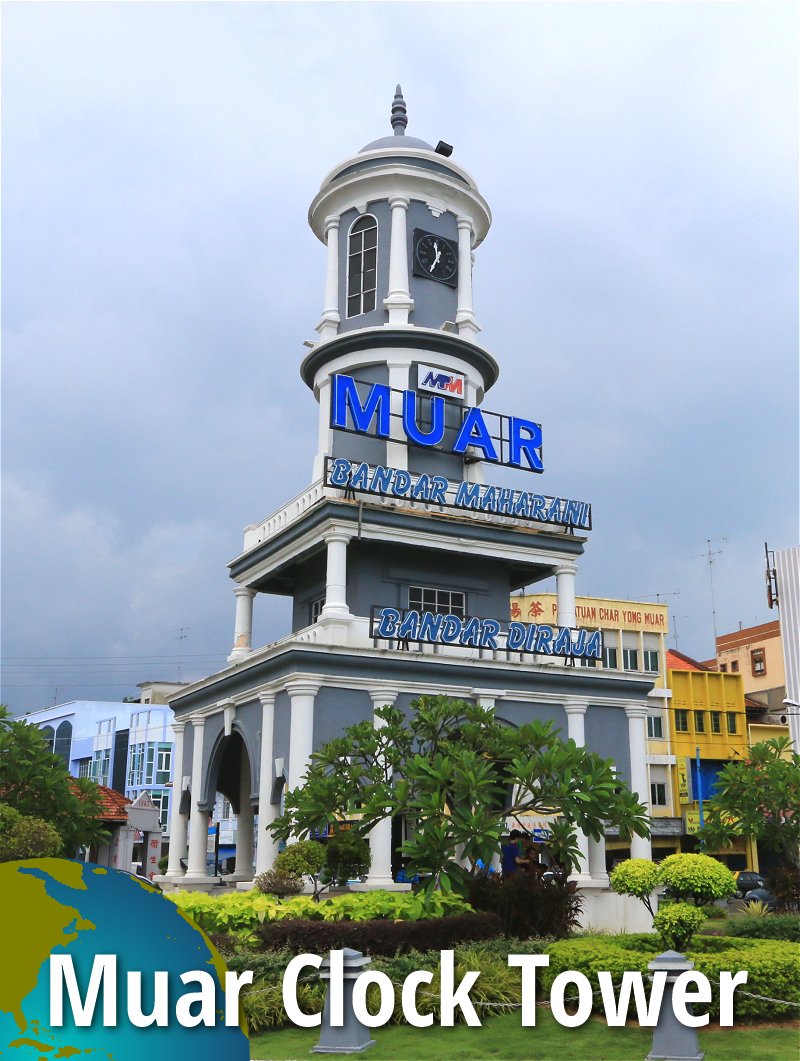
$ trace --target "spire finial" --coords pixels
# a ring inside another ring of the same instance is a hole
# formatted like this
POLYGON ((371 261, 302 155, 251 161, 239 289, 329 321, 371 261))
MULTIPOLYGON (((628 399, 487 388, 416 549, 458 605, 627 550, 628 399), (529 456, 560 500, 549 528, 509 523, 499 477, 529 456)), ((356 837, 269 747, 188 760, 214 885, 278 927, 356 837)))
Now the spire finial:
POLYGON ((394 135, 399 136, 405 135, 405 129, 408 123, 406 105, 402 93, 401 86, 397 84, 394 98, 391 110, 391 124, 394 131, 394 135))

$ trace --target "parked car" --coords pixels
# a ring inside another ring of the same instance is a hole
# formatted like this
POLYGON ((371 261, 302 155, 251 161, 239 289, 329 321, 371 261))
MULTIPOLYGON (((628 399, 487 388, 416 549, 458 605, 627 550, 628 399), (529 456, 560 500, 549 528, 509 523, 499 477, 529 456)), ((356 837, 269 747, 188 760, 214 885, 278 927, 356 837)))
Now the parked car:
POLYGON ((775 912, 777 905, 777 901, 773 894, 764 887, 759 887, 748 891, 744 896, 744 902, 748 903, 752 901, 758 901, 764 904, 770 912, 775 912))
POLYGON ((754 889, 765 889, 767 886, 764 877, 758 872, 744 870, 734 874, 736 880, 737 890, 737 898, 743 898, 750 891, 754 889))

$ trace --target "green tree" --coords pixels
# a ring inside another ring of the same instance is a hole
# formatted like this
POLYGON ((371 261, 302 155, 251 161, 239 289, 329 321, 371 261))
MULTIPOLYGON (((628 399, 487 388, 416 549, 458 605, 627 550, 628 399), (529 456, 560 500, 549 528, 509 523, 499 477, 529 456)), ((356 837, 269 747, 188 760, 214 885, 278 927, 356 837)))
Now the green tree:
POLYGON ((657 883, 666 886, 671 897, 681 900, 691 899, 697 907, 720 899, 728 898, 736 893, 736 883, 733 874, 724 864, 709 856, 702 854, 674 854, 664 859, 658 866, 657 883))
POLYGON ((60 854, 71 857, 79 847, 103 838, 107 835, 99 819, 102 803, 97 785, 88 779, 72 779, 62 759, 50 751, 44 738, 37 728, 11 716, 5 706, 0 705, 0 797, 3 803, 25 816, 42 819, 54 828, 61 840, 60 854))
POLYGON ((644 904, 650 915, 654 916, 651 900, 651 896, 658 884, 658 866, 653 862, 647 859, 629 859, 622 862, 612 870, 610 877, 611 889, 620 894, 627 895, 637 898, 644 904))
POLYGON ((312 839, 291 844, 282 852, 278 856, 275 862, 274 870, 282 874, 295 877, 300 879, 304 876, 310 877, 313 887, 313 899, 318 902, 321 885, 320 876, 326 862, 326 854, 324 845, 312 839))
POLYGON ((776 738, 751 746, 747 758, 730 762, 718 773, 713 796, 704 806, 704 827, 697 835, 706 847, 718 848, 728 846, 737 838, 754 838, 764 850, 774 854, 783 866, 796 872, 800 869, 800 755, 794 752, 790 738, 776 738))
POLYGON ((59 854, 62 848, 61 838, 52 826, 43 819, 22 815, 12 807, 0 802, 0 862, 55 856, 59 854))
POLYGON ((325 845, 325 853, 326 859, 324 872, 331 885, 346 885, 349 880, 366 875, 371 865, 371 855, 368 842, 362 837, 351 831, 335 830, 328 838, 325 845))
POLYGON ((286 794, 285 812, 271 827, 276 838, 303 837, 357 811, 351 830, 365 838, 376 822, 390 815, 403 815, 412 825, 413 834, 401 847, 412 871, 431 875, 426 886, 449 891, 455 883, 461 890, 480 859, 486 866, 498 850, 507 819, 527 814, 560 816, 559 857, 567 870, 576 864, 575 832, 579 829, 598 841, 604 836, 606 821, 619 827, 621 837, 649 834, 645 809, 614 774, 611 762, 557 735, 551 722, 531 722, 514 729, 497 721, 491 709, 443 696, 425 696, 413 701, 411 716, 388 706, 376 710, 377 724, 370 720, 356 724, 314 754, 302 786, 286 794))

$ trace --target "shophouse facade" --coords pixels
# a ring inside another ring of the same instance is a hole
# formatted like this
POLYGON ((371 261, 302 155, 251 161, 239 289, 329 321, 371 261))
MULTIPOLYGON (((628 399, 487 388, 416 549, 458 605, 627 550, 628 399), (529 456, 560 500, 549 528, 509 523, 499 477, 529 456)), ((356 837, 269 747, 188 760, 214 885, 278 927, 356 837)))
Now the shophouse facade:
POLYGON ((59 754, 73 777, 87 777, 133 801, 146 792, 158 809, 165 841, 168 837, 169 810, 172 790, 172 760, 173 748, 172 713, 166 703, 132 703, 89 701, 72 701, 31 712, 24 716, 24 721, 39 728, 55 753, 59 754))

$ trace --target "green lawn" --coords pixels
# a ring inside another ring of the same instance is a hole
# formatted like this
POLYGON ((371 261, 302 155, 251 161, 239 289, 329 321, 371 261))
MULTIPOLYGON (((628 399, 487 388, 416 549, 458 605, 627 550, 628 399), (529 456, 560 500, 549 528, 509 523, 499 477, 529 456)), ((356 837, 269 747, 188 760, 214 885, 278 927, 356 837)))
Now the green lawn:
MULTIPOLYGON (((522 1029, 518 1012, 489 1018, 480 1029, 460 1025, 450 1028, 413 1029, 399 1024, 372 1030, 377 1043, 362 1055, 371 1061, 476 1061, 495 1058, 504 1061, 608 1061, 643 1061, 652 1046, 652 1031, 635 1027, 609 1029, 603 1020, 592 1019, 580 1028, 568 1029, 556 1024, 547 1008, 537 1010, 537 1027, 522 1029)), ((705 1051, 706 1061, 796 1061, 800 1055, 800 1025, 779 1028, 763 1025, 752 1028, 743 1026, 727 1030, 699 1031, 700 1049, 705 1051)), ((254 1037, 251 1043, 251 1056, 260 1061, 298 1061, 306 1058, 319 1039, 319 1031, 290 1028, 254 1037)))

